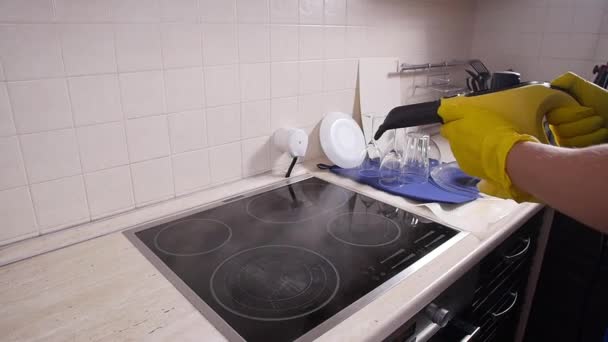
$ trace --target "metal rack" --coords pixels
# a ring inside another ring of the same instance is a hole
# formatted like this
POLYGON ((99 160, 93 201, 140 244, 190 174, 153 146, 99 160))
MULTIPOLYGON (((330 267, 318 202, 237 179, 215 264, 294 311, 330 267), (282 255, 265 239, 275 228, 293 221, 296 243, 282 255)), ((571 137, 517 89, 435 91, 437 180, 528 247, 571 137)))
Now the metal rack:
POLYGON ((433 69, 441 68, 445 68, 469 65, 471 64, 472 60, 468 60, 462 61, 455 60, 451 61, 446 61, 438 63, 411 64, 405 63, 401 63, 398 71, 393 73, 389 73, 389 76, 401 75, 402 73, 414 71, 429 71, 433 69))
POLYGON ((452 61, 446 61, 438 63, 412 64, 402 63, 399 67, 399 71, 394 73, 389 74, 389 76, 401 76, 409 72, 413 72, 412 74, 417 75, 415 72, 419 71, 426 74, 426 79, 424 84, 415 85, 412 90, 412 95, 416 95, 416 89, 427 89, 439 94, 441 97, 454 95, 465 92, 466 92, 467 88, 455 85, 452 82, 452 76, 449 69, 453 67, 462 67, 470 64, 473 60, 462 61, 454 60, 452 61))

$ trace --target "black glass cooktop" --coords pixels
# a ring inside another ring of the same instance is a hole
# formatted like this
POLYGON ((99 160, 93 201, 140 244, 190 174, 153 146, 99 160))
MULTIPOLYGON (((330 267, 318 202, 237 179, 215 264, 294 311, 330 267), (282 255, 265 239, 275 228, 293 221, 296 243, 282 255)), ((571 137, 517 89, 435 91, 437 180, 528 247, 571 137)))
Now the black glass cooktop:
POLYGON ((391 279, 404 276, 409 267, 451 238, 459 232, 373 199, 315 178, 310 178, 295 183, 241 198, 173 221, 148 228, 135 228, 126 234, 151 262, 229 339, 253 341, 291 341, 299 338, 312 339, 330 328, 328 319, 346 318, 354 308, 345 309, 391 279))

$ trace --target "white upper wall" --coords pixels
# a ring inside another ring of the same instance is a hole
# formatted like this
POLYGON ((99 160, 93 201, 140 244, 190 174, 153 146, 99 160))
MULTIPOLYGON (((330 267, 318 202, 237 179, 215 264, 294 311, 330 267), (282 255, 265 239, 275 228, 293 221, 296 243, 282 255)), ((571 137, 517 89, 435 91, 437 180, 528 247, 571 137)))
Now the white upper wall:
POLYGON ((472 55, 480 58, 496 71, 511 68, 522 73, 523 79, 547 81, 567 71, 573 71, 587 78, 592 78, 592 69, 594 65, 608 62, 608 0, 518 0, 514 1, 494 0, 478 0, 477 5, 472 55))

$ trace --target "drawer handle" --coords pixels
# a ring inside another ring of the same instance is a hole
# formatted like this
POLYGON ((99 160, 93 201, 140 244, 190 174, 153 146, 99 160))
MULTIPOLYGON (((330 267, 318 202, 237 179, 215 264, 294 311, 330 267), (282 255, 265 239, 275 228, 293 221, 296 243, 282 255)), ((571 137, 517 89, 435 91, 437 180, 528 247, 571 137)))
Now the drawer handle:
POLYGON ((480 332, 481 331, 480 327, 475 327, 475 330, 471 333, 470 334, 463 337, 460 342, 468 342, 472 340, 477 337, 477 336, 480 332))
POLYGON ((506 314, 511 310, 512 310, 515 305, 517 302, 518 297, 518 293, 516 292, 511 292, 510 294, 513 298, 513 300, 511 304, 505 309, 502 311, 498 313, 491 313, 494 318, 498 318, 506 314))
POLYGON ((531 239, 529 237, 521 240, 525 243, 525 245, 522 250, 512 255, 508 255, 504 256, 504 259, 508 261, 511 261, 519 258, 526 254, 530 247, 531 243, 531 239))

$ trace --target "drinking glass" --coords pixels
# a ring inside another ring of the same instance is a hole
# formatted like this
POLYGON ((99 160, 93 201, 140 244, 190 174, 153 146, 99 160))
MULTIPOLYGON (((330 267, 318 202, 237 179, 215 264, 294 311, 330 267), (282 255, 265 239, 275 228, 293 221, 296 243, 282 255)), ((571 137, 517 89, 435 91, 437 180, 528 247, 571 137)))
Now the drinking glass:
POLYGON ((379 180, 380 184, 390 187, 398 187, 403 185, 401 175, 402 157, 399 151, 398 146, 399 136, 401 132, 395 130, 394 134, 393 145, 390 151, 384 156, 380 165, 379 172, 379 180))
POLYGON ((366 177, 378 177, 379 169, 382 157, 382 153, 376 144, 373 136, 378 128, 383 122, 385 117, 375 116, 373 114, 365 115, 371 122, 371 133, 368 138, 368 142, 365 148, 362 152, 366 156, 364 156, 362 164, 360 166, 359 175, 366 177))
POLYGON ((408 133, 405 138, 405 142, 400 175, 401 181, 405 184, 419 184, 427 182, 428 180, 430 170, 429 161, 429 144, 430 138, 428 135, 419 133, 408 133))

